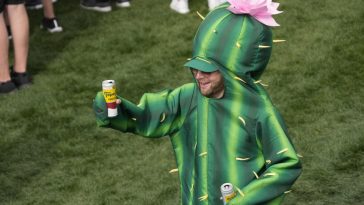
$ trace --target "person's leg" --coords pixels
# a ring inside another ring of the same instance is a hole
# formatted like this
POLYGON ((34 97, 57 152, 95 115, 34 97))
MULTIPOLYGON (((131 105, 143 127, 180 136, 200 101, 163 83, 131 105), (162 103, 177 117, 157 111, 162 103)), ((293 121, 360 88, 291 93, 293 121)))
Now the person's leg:
POLYGON ((1 12, 0 15, 0 83, 4 83, 5 82, 10 81, 9 65, 8 56, 8 36, 7 32, 6 27, 4 16, 4 12, 1 12))
POLYGON ((58 21, 55 15, 53 4, 53 1, 51 0, 42 0, 44 8, 44 18, 43 18, 41 27, 45 28, 46 29, 50 32, 53 33, 58 32, 62 32, 63 30, 64 29, 60 26, 58 21))
POLYGON ((0 0, 0 94, 1 94, 9 93, 16 90, 16 85, 12 82, 9 71, 8 50, 8 35, 6 29, 6 25, 4 17, 4 1, 0 0))
POLYGON ((12 36, 10 27, 8 19, 7 14, 5 7, 5 3, 4 5, 3 15, 4 17, 6 26, 8 34, 8 38, 9 40, 12 39, 12 36))
POLYGON ((27 64, 29 36, 29 25, 28 18, 24 4, 7 4, 6 7, 13 37, 14 53, 14 71, 17 73, 26 73, 27 64))
POLYGON ((54 7, 53 9, 53 4, 52 0, 42 0, 43 6, 44 17, 50 19, 55 18, 54 7))

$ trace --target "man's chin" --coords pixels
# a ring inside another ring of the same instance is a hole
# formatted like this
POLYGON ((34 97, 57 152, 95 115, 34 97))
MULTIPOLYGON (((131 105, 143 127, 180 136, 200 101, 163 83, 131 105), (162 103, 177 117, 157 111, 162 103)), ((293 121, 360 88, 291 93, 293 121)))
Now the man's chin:
POLYGON ((200 88, 200 93, 204 96, 210 98, 211 96, 211 92, 208 90, 201 90, 200 88))

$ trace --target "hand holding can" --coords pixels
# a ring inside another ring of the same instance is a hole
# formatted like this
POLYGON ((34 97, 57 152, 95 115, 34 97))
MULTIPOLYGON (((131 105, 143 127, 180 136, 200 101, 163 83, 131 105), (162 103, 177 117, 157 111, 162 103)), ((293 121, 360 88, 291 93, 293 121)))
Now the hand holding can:
POLYGON ((116 99, 117 101, 116 90, 115 81, 113 80, 104 80, 102 83, 102 87, 103 93, 107 106, 108 113, 108 117, 115 117, 118 115, 117 106, 116 99))

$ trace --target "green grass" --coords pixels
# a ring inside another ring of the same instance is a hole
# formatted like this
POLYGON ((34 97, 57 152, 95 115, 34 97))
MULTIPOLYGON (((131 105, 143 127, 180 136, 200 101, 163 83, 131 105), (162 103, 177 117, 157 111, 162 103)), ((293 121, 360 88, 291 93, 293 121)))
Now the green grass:
MULTIPOLYGON (((191 81, 190 73, 181 66, 191 54, 193 37, 200 20, 194 12, 207 13, 206 1, 190 1, 191 15, 178 15, 169 10, 169 2, 160 0, 134 0, 130 9, 114 9, 111 13, 103 14, 81 10, 78 1, 63 0, 56 4, 56 9, 65 31, 59 34, 50 35, 38 27, 41 17, 41 11, 30 11, 31 28, 30 41, 29 70, 34 74, 35 84, 28 89, 0 97, 0 204, 8 205, 33 204, 96 204, 137 204, 150 205, 161 204, 170 205, 179 203, 179 184, 177 175, 167 173, 176 166, 171 146, 167 137, 155 140, 150 140, 133 135, 96 127, 91 105, 93 97, 100 88, 101 80, 116 79, 119 94, 135 102, 144 93, 175 87, 191 81)), ((281 0, 281 9, 286 12, 276 17, 281 26, 274 29, 275 39, 287 39, 286 43, 276 44, 268 69, 262 77, 273 100, 284 116, 296 148, 303 157, 303 173, 285 200, 284 204, 314 205, 338 204, 361 204, 364 200, 364 106, 364 23, 364 2, 360 0, 343 1, 325 0, 317 1, 281 0)))

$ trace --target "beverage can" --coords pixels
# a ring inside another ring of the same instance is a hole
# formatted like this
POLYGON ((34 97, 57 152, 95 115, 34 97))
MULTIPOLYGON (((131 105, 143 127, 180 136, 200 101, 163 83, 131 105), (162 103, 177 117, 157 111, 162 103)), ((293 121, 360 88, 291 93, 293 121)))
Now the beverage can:
POLYGON ((230 183, 225 183, 223 184, 222 184, 220 188, 222 196, 222 199, 224 203, 224 205, 234 198, 236 195, 236 193, 235 193, 233 185, 230 183))
POLYGON ((104 96, 107 106, 108 113, 108 117, 114 117, 118 115, 116 100, 117 100, 116 91, 115 81, 113 80, 104 80, 102 83, 103 96, 104 96))

